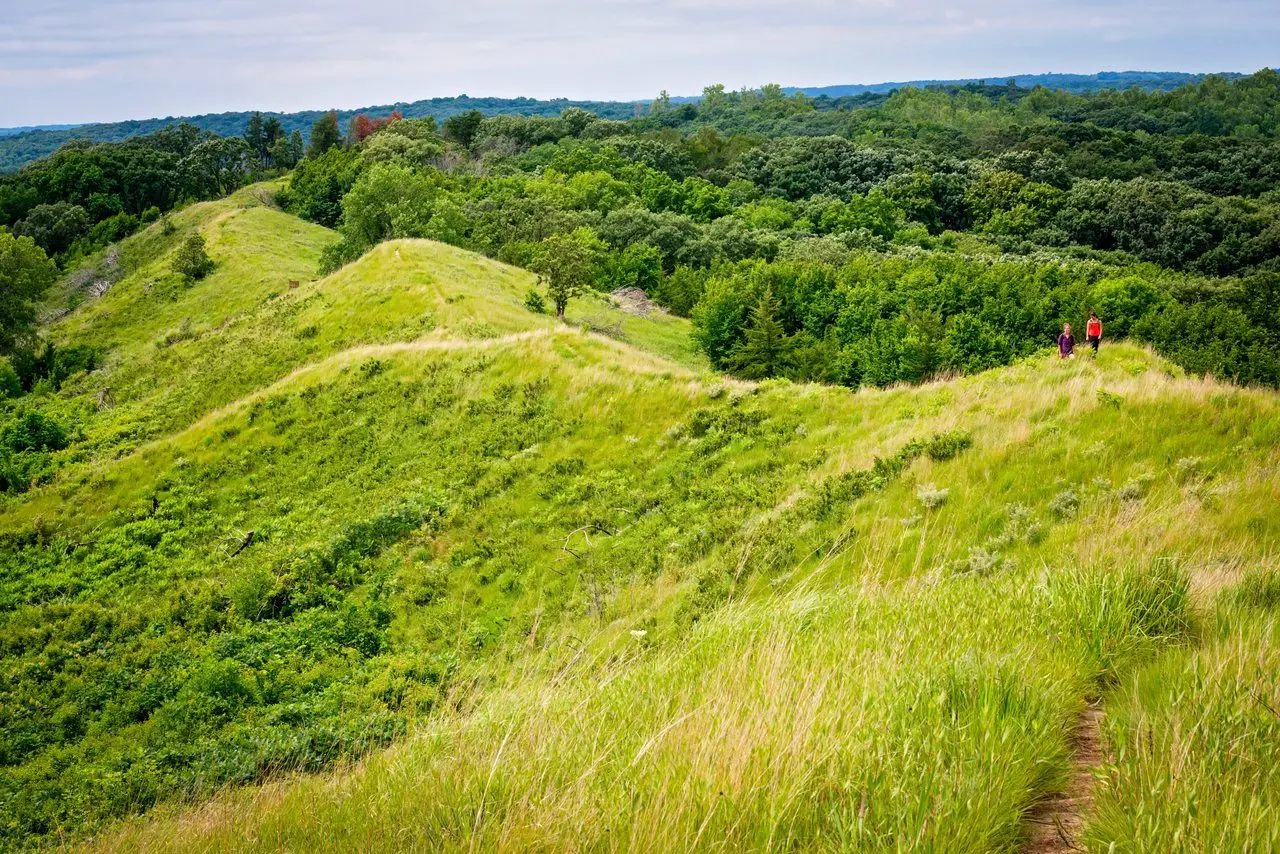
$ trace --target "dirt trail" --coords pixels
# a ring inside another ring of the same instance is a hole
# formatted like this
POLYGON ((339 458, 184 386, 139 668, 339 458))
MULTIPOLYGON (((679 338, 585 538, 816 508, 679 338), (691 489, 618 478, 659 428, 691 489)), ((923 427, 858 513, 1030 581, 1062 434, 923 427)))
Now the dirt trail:
POLYGON ((1025 854, 1058 854, 1085 850, 1080 838, 1083 827, 1084 817, 1092 804, 1093 773, 1103 760, 1100 727, 1103 712, 1100 703, 1094 702, 1089 705, 1080 716, 1070 737, 1071 759, 1071 774, 1064 791, 1046 797, 1035 804, 1027 816, 1028 840, 1020 850, 1025 854))

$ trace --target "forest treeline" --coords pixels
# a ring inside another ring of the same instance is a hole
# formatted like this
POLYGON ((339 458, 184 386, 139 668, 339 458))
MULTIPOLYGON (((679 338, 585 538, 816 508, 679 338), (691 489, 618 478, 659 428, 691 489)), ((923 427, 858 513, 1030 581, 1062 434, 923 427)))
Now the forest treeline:
POLYGON ((694 318, 700 344, 717 367, 748 377, 781 376, 856 385, 922 380, 942 371, 973 371, 1002 364, 1046 346, 1065 322, 1081 322, 1091 309, 1102 313, 1107 334, 1145 340, 1190 370, 1273 385, 1280 377, 1280 76, 1267 70, 1234 81, 1217 78, 1169 92, 1109 92, 1091 95, 974 84, 949 90, 899 90, 872 107, 824 109, 777 86, 736 92, 709 86, 698 103, 679 104, 662 95, 643 118, 618 122, 573 109, 554 117, 456 115, 439 127, 431 120, 389 122, 363 139, 342 141, 335 124, 299 165, 280 203, 305 218, 339 229, 343 237, 326 256, 331 270, 387 238, 422 236, 458 245, 545 273, 551 289, 639 287, 671 311, 694 318))
MULTIPOLYGON (((228 112, 176 118, 161 118, 78 125, 0 129, 0 172, 12 171, 29 162, 51 154, 69 141, 117 142, 162 130, 176 124, 187 123, 222 136, 236 136, 252 117, 252 112, 228 112)), ((487 116, 504 114, 554 116, 568 108, 582 108, 604 118, 627 119, 636 115, 637 103, 622 101, 579 101, 560 98, 553 99, 476 97, 460 95, 338 112, 341 123, 359 114, 387 114, 394 110, 409 118, 434 118, 440 122, 454 115, 476 110, 487 116)), ((1208 75, 1173 72, 1104 72, 1092 75, 1074 74, 1018 75, 1016 83, 1028 91, 1037 86, 1080 93, 1136 87, 1153 91, 1165 91, 1202 80, 1208 75)), ((814 97, 818 108, 834 108, 877 103, 895 89, 963 86, 977 81, 961 80, 957 81, 925 81, 818 87, 790 87, 787 92, 803 91, 814 97)), ((289 133, 296 129, 304 133, 325 111, 310 110, 287 113, 268 113, 289 133)))
POLYGON ((183 124, 123 142, 70 144, 14 174, 0 176, 0 225, 17 237, 28 236, 64 269, 96 250, 126 236, 180 204, 223 196, 271 167, 288 168, 303 156, 301 133, 286 137, 280 125, 258 117, 242 136, 224 137, 183 124))
MULTIPOLYGON (((166 129, 179 124, 188 124, 220 136, 237 137, 256 112, 228 112, 179 118, 163 118, 92 124, 61 128, 33 128, 5 136, 0 135, 0 172, 12 171, 31 161, 47 156, 71 141, 104 142, 120 142, 166 129)), ((484 114, 557 115, 566 108, 578 107, 609 118, 632 118, 635 111, 633 103, 602 101, 573 101, 566 99, 501 98, 461 96, 426 99, 394 105, 339 111, 339 121, 344 122, 359 114, 384 114, 397 110, 407 117, 418 118, 431 117, 441 121, 455 114, 476 110, 484 114)), ((275 119, 288 135, 296 130, 305 134, 310 127, 326 113, 322 109, 286 113, 262 113, 264 120, 275 119)))

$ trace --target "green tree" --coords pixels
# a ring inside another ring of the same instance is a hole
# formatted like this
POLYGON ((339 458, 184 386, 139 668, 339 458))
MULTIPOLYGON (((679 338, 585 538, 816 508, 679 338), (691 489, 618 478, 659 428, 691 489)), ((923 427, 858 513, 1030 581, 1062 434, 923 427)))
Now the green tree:
POLYGON ((343 221, 342 199, 352 188, 365 166, 357 150, 336 146, 315 157, 308 157, 297 164, 286 189, 277 194, 277 200, 283 208, 303 218, 331 228, 337 227, 343 221))
POLYGON ((251 171, 252 153, 243 139, 227 137, 209 139, 197 145, 179 164, 184 180, 194 195, 204 197, 225 195, 243 184, 251 171))
POLYGON ((44 251, 29 237, 17 237, 0 228, 0 354, 12 354, 16 348, 29 344, 36 327, 35 302, 56 279, 57 270, 44 251))
POLYGON ((25 219, 15 224, 13 230, 15 235, 29 237, 51 257, 67 251, 75 241, 89 232, 91 224, 88 214, 83 207, 64 201, 38 205, 31 209, 25 219))
POLYGON ((1169 300, 1168 294, 1137 275, 1101 280, 1093 289, 1091 310, 1097 311, 1104 324, 1104 331, 1111 339, 1127 336, 1134 325, 1149 313, 1157 309, 1169 300))
POLYGON ((268 152, 269 145, 265 131, 264 122, 261 112, 255 111, 247 121, 244 138, 253 156, 261 163, 265 162, 268 152))
POLYGON ((750 322, 743 344, 734 351, 730 359, 730 366, 734 373, 746 379, 760 379, 780 375, 789 363, 791 343, 778 319, 780 304, 773 294, 771 287, 766 287, 757 303, 749 312, 750 322))
POLYGON ((762 86, 760 92, 761 99, 766 102, 771 102, 780 101, 785 98, 785 94, 780 84, 774 83, 769 83, 762 86))
POLYGON ((305 155, 305 151, 303 137, 300 130, 296 129, 289 136, 289 151, 290 165, 295 165, 302 160, 305 155))
POLYGON ((8 358, 0 357, 0 401, 21 396, 23 392, 20 378, 11 362, 8 358))
POLYGON ((269 149, 268 156, 272 166, 285 169, 292 168, 297 162, 293 157, 290 139, 282 136, 273 143, 269 149))
POLYGON ((470 148, 483 121, 483 115, 477 110, 473 110, 446 118, 441 129, 445 137, 454 141, 465 148, 470 148))
POLYGON ((604 264, 603 283, 607 290, 616 290, 620 288, 638 288, 651 297, 660 289, 662 281, 662 257, 660 252, 650 245, 637 243, 628 247, 621 252, 610 254, 604 264))
POLYGON ((310 140, 307 152, 307 157, 316 157, 341 143, 341 135, 336 111, 330 111, 324 115, 313 124, 310 140))
POLYGON ((568 233, 552 235, 540 243, 534 259, 534 268, 546 277, 548 294, 554 304, 556 316, 563 318, 569 300, 580 295, 594 284, 597 262, 604 248, 595 231, 585 226, 568 233))
POLYGON ((341 229, 345 238, 363 250, 384 240, 400 237, 423 237, 433 213, 434 186, 426 176, 400 165, 378 163, 366 169, 343 199, 344 220, 341 229))
POLYGON ((187 237, 179 249, 172 263, 172 270, 185 278, 189 283, 204 278, 214 267, 214 263, 207 253, 205 239, 198 233, 194 233, 187 237))
POLYGON ((717 111, 722 109, 728 104, 728 99, 725 88, 723 84, 715 84, 704 87, 702 95, 701 104, 702 108, 708 111, 717 111))

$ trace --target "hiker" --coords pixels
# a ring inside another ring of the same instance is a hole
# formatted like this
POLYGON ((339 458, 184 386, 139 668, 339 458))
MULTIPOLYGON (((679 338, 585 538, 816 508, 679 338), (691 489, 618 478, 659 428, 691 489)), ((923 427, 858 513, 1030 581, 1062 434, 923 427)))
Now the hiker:
POLYGON ((1091 311, 1087 324, 1086 330, 1087 334, 1087 341, 1091 347, 1094 355, 1098 353, 1102 331, 1102 327, 1099 316, 1095 311, 1091 311))
POLYGON ((1070 359, 1074 358, 1074 350, 1075 340, 1072 334, 1070 324, 1068 323, 1063 326, 1063 332, 1059 335, 1057 340, 1059 357, 1061 359, 1070 359))

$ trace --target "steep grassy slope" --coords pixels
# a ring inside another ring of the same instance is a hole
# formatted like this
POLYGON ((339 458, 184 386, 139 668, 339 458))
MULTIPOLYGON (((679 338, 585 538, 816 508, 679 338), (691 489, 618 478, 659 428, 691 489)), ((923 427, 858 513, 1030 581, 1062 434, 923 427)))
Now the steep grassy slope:
MULTIPOLYGON (((506 642, 539 651, 485 668, 498 687, 430 717, 405 745, 340 775, 230 794, 194 814, 131 829, 114 841, 118 847, 246 847, 348 850, 354 847, 683 848, 714 841, 732 848, 831 847, 994 850, 1017 843, 1023 812, 1065 769, 1066 733, 1081 705, 1166 643, 1190 643, 1185 578, 1196 578, 1205 601, 1243 567, 1274 569, 1277 411, 1267 396, 1165 378, 1144 354, 1118 346, 1104 356, 1103 368, 1035 364, 947 386, 852 396, 822 389, 771 388, 722 406, 722 411, 765 412, 782 430, 732 438, 713 454, 728 465, 695 469, 701 481, 745 486, 771 482, 762 464, 734 478, 732 462, 762 446, 790 481, 730 518, 726 542, 689 563, 680 552, 720 513, 666 515, 666 500, 634 523, 614 493, 596 511, 617 534, 572 541, 577 555, 553 565, 590 568, 603 589, 565 635, 533 615, 506 642), (869 460, 852 448, 891 449, 900 438, 961 423, 971 427, 977 446, 944 463, 922 457, 863 495, 841 490, 869 460), (638 571, 658 554, 651 589, 638 571), (688 612, 714 615, 689 625, 688 612)), ((1265 825, 1236 822, 1225 806, 1249 792, 1262 816, 1280 797, 1260 737, 1247 764, 1226 781, 1208 772, 1190 782, 1224 810, 1205 833, 1238 826, 1236 839, 1260 839, 1265 825)), ((1130 754, 1119 752, 1112 797, 1159 807, 1161 832, 1186 838, 1201 818, 1164 809, 1130 754)), ((637 450, 670 459, 707 441, 654 431, 638 433, 637 450)), ((496 514, 512 525, 535 518, 559 537, 591 516, 553 523, 509 505, 496 514)), ((1139 851, 1149 826, 1113 832, 1095 827, 1101 850, 1116 839, 1139 851)), ((1202 712, 1211 730, 1215 712, 1180 693, 1181 713, 1202 712)), ((1260 706, 1242 709, 1254 728, 1268 726, 1260 706)), ((423 618, 411 608, 401 618, 407 627, 423 618)), ((525 574, 527 589, 547 590, 525 574)))
MULTIPOLYGON (((447 246, 417 240, 385 245, 355 264, 319 281, 312 278, 322 246, 336 238, 330 231, 264 206, 255 187, 222 201, 194 206, 174 216, 176 231, 168 236, 157 225, 124 243, 121 253, 129 273, 102 298, 88 303, 49 330, 55 342, 90 342, 109 351, 106 376, 93 376, 80 391, 110 385, 116 406, 95 416, 86 428, 90 447, 122 452, 191 424, 195 418, 281 378, 296 367, 359 344, 433 338, 484 339, 512 332, 555 327, 553 318, 531 314, 521 305, 533 275, 447 246), (169 269, 172 250, 193 227, 201 230, 218 265, 209 277, 191 286, 169 269)), ((662 315, 643 321, 595 298, 574 303, 568 315, 569 323, 597 327, 689 366, 701 366, 683 321, 662 315)))
POLYGON ((582 302, 569 319, 620 330, 621 341, 564 326, 520 307, 528 274, 436 244, 397 241, 324 280, 306 274, 327 234, 242 196, 183 214, 207 234, 219 272, 187 291, 168 278, 160 234, 121 283, 56 326, 55 338, 110 345, 108 364, 39 406, 79 414, 82 436, 53 482, 5 506, 0 577, 4 750, 0 781, 6 841, 102 828, 108 820, 178 798, 212 798, 192 812, 175 805, 109 831, 97 841, 114 849, 738 849, 1003 850, 1019 844, 1027 808, 1065 779, 1071 725, 1089 697, 1114 702, 1112 757, 1090 841, 1139 851, 1144 838, 1263 842, 1280 783, 1266 759, 1280 688, 1261 663, 1273 656, 1280 412, 1275 395, 1183 378, 1143 349, 1115 344, 1096 362, 1040 359, 971 378, 882 391, 728 382, 700 368, 679 319, 626 317, 602 301, 582 302), (1153 722, 1195 720, 1187 738, 1151 741, 1153 722), (338 763, 336 770, 217 793, 226 781, 252 782, 338 763), (1199 812, 1173 810, 1168 774, 1199 812), (1223 743, 1237 752, 1231 775, 1215 770, 1223 743), (117 404, 97 412, 89 403, 106 383, 117 404), (1243 820, 1226 806, 1252 797, 1243 820), (395 741, 361 763, 343 761, 395 741))

